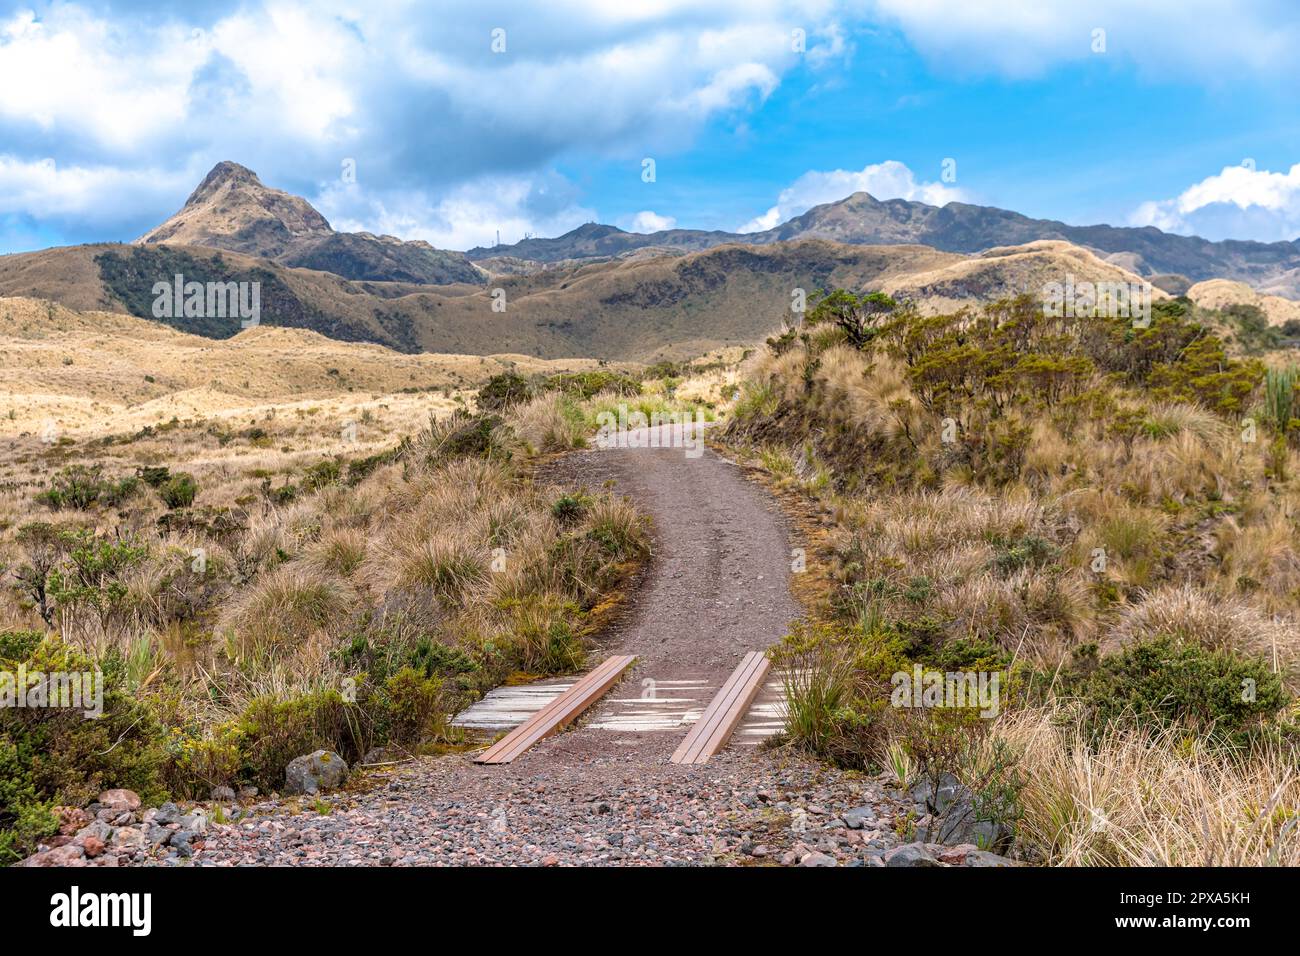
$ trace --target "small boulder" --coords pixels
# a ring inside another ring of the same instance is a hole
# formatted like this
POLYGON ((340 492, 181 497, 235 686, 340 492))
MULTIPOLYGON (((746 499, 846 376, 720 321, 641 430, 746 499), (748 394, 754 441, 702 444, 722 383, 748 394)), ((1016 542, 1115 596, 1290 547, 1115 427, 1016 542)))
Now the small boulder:
POLYGON ((861 829, 866 825, 872 824, 875 820, 875 810, 869 805, 845 811, 841 816, 846 826, 850 829, 857 830, 861 829))
POLYGON ((80 830, 88 825, 92 819, 92 815, 86 810, 76 807, 61 806, 55 807, 53 811, 59 820, 59 832, 64 835, 74 835, 80 830))
POLYGON ((964 865, 968 867, 1014 867, 1019 865, 1017 862, 1000 855, 983 850, 977 849, 968 854, 965 859, 964 865))
POLYGON ((35 854, 23 861, 20 865, 27 867, 40 867, 73 866, 84 865, 84 848, 76 843, 70 843, 60 847, 44 850, 35 854))
POLYGON ((286 793, 314 795, 324 790, 334 789, 340 786, 346 781, 348 774, 348 766, 342 758, 333 752, 319 750, 311 754, 298 757, 291 761, 286 769, 286 793))
POLYGON ((808 854, 802 858, 799 864, 800 867, 833 867, 837 866, 836 860, 832 857, 826 854, 818 852, 814 852, 808 854))
POLYGON ((177 851, 180 856, 188 858, 193 855, 194 851, 192 844, 195 839, 196 835, 193 831, 183 829, 175 831, 171 834, 168 844, 177 851))
POLYGON ((105 842, 94 836, 87 836, 82 843, 84 855, 88 858, 95 858, 100 856, 103 852, 105 848, 105 842))
POLYGON ((884 857, 886 866, 891 867, 938 867, 942 865, 929 851, 924 844, 913 843, 903 845, 888 852, 884 857))
POLYGON ((215 802, 224 803, 231 803, 235 801, 236 797, 235 791, 231 788, 227 786, 216 786, 211 789, 210 794, 210 799, 215 802))
POLYGON ((167 826, 171 824, 179 822, 181 815, 179 808, 173 803, 168 802, 163 804, 154 813, 150 822, 160 826, 167 826))
POLYGON ((95 820, 76 832, 75 836, 76 842, 82 842, 86 838, 92 836, 102 841, 107 842, 111 837, 114 829, 108 824, 102 821, 95 820))
POLYGON ((134 811, 139 809, 141 805, 141 798, 133 791, 125 789, 113 789, 102 792, 98 797, 98 801, 103 807, 116 809, 120 811, 134 811))
POLYGON ((146 842, 145 834, 141 829, 134 827, 120 827, 113 832, 111 839, 112 846, 119 848, 136 848, 143 847, 146 842))

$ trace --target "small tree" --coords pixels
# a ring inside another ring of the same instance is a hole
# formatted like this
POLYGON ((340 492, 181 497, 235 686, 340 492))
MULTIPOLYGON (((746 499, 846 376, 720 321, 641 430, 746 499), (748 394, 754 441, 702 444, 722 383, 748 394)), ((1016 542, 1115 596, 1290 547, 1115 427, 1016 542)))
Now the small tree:
POLYGON ((861 349, 875 337, 881 317, 889 314, 898 306, 894 299, 881 292, 871 292, 858 295, 843 289, 837 289, 818 300, 806 316, 807 325, 832 324, 839 328, 854 347, 861 349))

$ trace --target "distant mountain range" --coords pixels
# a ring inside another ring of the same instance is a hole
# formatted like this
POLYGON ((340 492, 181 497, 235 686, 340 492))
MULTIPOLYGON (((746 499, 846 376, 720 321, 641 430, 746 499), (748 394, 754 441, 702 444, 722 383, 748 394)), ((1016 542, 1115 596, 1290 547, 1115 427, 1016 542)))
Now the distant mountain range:
POLYGON ((1221 277, 1245 282, 1261 292, 1300 298, 1300 241, 1267 243, 1229 240, 1217 242, 1167 233, 1153 227, 1073 226, 1054 220, 1033 219, 1008 210, 955 202, 941 207, 899 199, 881 201, 862 191, 839 201, 817 206, 770 230, 748 234, 681 229, 645 234, 630 233, 612 226, 589 223, 556 238, 532 238, 510 245, 471 248, 466 256, 490 269, 494 260, 519 260, 546 263, 597 258, 616 258, 635 251, 659 250, 665 253, 696 251, 727 243, 758 245, 804 239, 823 239, 850 245, 921 244, 943 251, 972 254, 997 247, 1019 245, 1040 240, 1061 240, 1088 248, 1107 260, 1145 277, 1181 275, 1193 282, 1221 277))
MULTIPOLYGON (((681 229, 643 236, 592 223, 560 237, 462 253, 365 233, 338 233, 306 200, 263 185, 250 169, 221 162, 203 181, 176 215, 132 244, 104 243, 0 256, 0 295, 54 300, 77 310, 125 313, 154 321, 155 285, 179 275, 201 284, 244 282, 259 286, 262 325, 309 329, 340 340, 378 343, 400 351, 645 361, 691 357, 720 347, 755 344, 791 319, 791 293, 837 287, 879 290, 914 303, 923 312, 949 311, 1067 280, 1136 283, 1143 274, 1157 287, 1156 298, 1185 292, 1202 276, 1248 281, 1251 288, 1226 281, 1211 287, 1217 304, 1253 297, 1272 322, 1285 321, 1291 304, 1263 293, 1294 290, 1300 255, 1294 243, 1207 242, 1146 229, 1072 227, 962 203, 940 208, 897 200, 882 203, 864 193, 815 208, 773 230, 747 235, 681 229)), ((221 340, 241 334, 241 324, 220 314, 175 315, 157 320, 190 333, 221 340)))

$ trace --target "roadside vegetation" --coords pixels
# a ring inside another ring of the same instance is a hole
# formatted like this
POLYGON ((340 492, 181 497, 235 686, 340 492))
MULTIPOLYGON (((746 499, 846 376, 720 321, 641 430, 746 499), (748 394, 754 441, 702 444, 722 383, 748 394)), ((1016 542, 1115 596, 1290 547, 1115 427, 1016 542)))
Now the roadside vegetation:
POLYGON ((453 412, 380 449, 348 437, 348 427, 368 438, 378 427, 368 416, 348 424, 270 413, 243 429, 196 419, 101 439, 36 442, 14 461, 0 497, 0 672, 104 672, 104 717, 87 721, 79 710, 5 707, 0 713, 0 863, 19 859, 58 826, 57 807, 82 805, 105 788, 126 787, 155 802, 168 797, 206 799, 214 787, 281 789, 288 761, 323 747, 352 763, 458 746, 464 742, 451 720, 459 710, 502 682, 575 671, 585 665, 589 635, 614 593, 648 552, 648 528, 630 503, 604 489, 556 484, 545 478, 544 454, 585 445, 588 433, 584 396, 611 400, 623 386, 621 376, 595 381, 529 384, 526 396, 453 412))
POLYGON ((899 786, 961 784, 1002 851, 1050 865, 1300 864, 1300 742, 1295 693, 1300 682, 1300 375, 1291 355, 1257 347, 1274 341, 1246 316, 1207 317, 1182 299, 1156 303, 1150 325, 1139 329, 1130 319, 1048 318, 1028 296, 950 315, 924 317, 884 296, 837 291, 816 300, 802 324, 775 337, 749 363, 724 438, 731 448, 782 487, 813 500, 825 519, 806 558, 814 613, 774 653, 788 675, 790 743, 843 766, 892 774, 899 786), (969 707, 893 707, 893 675, 923 671, 997 673, 1001 681, 996 717, 969 707), (1232 324, 1250 347, 1214 333, 1232 324))

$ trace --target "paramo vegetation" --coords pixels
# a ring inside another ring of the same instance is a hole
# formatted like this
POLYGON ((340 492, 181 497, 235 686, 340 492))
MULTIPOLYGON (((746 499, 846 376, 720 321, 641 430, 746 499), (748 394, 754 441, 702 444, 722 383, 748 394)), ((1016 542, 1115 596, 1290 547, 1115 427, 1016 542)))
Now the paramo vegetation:
POLYGON ((1028 296, 949 315, 922 316, 882 295, 828 294, 750 362, 724 440, 781 486, 813 498, 829 522, 807 557, 817 607, 776 653, 788 667, 791 742, 846 766, 890 771, 902 782, 958 780, 974 793, 974 811, 1025 858, 1064 864, 1300 864, 1297 689, 1300 678, 1300 379, 1281 353, 1243 349, 1228 316, 1202 313, 1185 300, 1156 302, 1149 326, 1100 316, 1051 318, 1028 296), (919 665, 945 672, 997 671, 1002 678, 999 715, 985 720, 970 709, 891 707, 891 676, 919 665))
POLYGON ((504 375, 490 383, 479 411, 460 410, 374 453, 340 453, 336 425, 272 414, 244 429, 205 420, 163 423, 133 434, 35 447, 29 466, 45 480, 37 489, 11 484, 0 495, 0 671, 102 670, 105 680, 104 716, 94 720, 68 708, 0 710, 0 861, 19 859, 56 826, 55 807, 83 804, 105 787, 128 787, 150 802, 170 796, 205 799, 214 786, 281 788, 288 761, 322 747, 357 762, 379 747, 396 756, 461 745, 452 715, 501 682, 575 670, 584 667, 588 634, 630 572, 648 555, 648 527, 630 503, 606 490, 546 478, 548 454, 585 444, 595 406, 626 400, 649 405, 671 402, 671 384, 661 377, 648 389, 624 376, 599 372, 552 382, 504 375))

